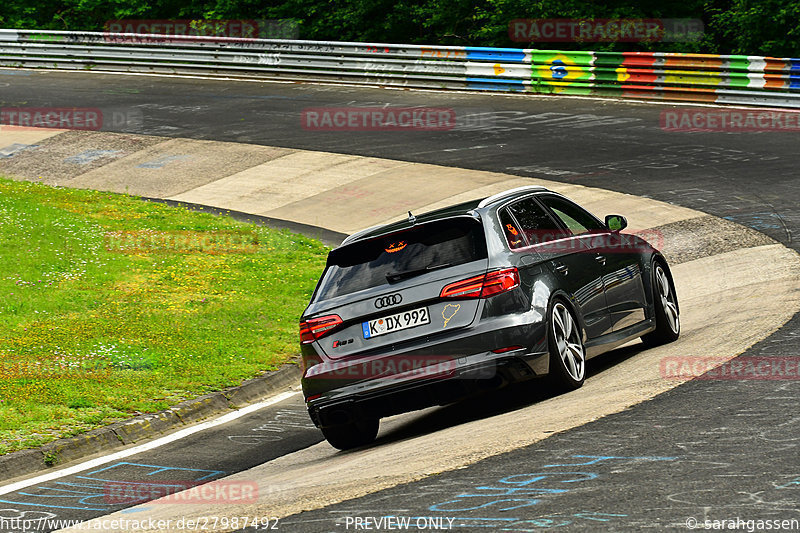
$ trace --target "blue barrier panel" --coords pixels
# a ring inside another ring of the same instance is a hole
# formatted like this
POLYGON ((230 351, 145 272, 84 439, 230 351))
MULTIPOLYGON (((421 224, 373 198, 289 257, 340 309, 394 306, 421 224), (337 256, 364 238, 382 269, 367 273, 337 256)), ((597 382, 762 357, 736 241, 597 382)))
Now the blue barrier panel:
POLYGON ((465 47, 467 54, 467 60, 482 61, 512 62, 523 63, 525 59, 525 52, 519 49, 507 48, 472 47, 465 47))

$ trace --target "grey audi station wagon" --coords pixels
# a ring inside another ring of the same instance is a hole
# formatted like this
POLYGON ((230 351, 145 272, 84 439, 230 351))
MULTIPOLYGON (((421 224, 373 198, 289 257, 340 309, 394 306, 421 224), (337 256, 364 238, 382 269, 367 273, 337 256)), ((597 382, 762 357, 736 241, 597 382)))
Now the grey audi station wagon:
POLYGON ((528 186, 408 218, 396 223, 367 229, 350 236, 329 253, 326 266, 300 324, 303 371, 302 385, 310 417, 332 446, 345 450, 374 441, 381 417, 456 401, 477 391, 498 388, 506 384, 544 376, 563 391, 578 388, 584 383, 586 360, 638 337, 651 346, 677 340, 680 331, 679 308, 670 268, 660 252, 639 236, 621 233, 628 223, 622 215, 607 215, 604 222, 565 197, 541 187, 528 186))

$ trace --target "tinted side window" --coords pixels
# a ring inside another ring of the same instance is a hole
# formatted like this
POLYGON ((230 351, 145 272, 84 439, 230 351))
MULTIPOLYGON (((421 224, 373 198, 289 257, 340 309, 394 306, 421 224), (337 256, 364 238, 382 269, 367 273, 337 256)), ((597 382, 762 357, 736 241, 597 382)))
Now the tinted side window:
POLYGON ((559 197, 551 196, 543 196, 539 199, 555 213, 555 214, 567 227, 573 235, 578 235, 592 231, 601 231, 605 229, 603 225, 598 221, 589 213, 575 204, 559 197))
POLYGON ((555 222, 539 204, 532 198, 528 198, 515 203, 508 208, 518 223, 529 245, 533 245, 554 240, 563 236, 563 232, 557 227, 555 222))
POLYGON ((510 249, 518 249, 526 246, 527 244, 518 225, 516 220, 513 219, 507 209, 502 209, 500 216, 500 221, 510 249))

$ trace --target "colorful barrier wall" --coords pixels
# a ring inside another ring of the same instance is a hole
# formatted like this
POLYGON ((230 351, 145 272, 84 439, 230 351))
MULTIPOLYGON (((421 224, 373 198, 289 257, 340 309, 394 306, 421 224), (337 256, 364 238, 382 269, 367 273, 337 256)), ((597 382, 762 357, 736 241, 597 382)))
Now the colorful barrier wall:
POLYGON ((753 56, 713 55, 672 53, 567 51, 476 47, 446 47, 367 43, 273 40, 190 36, 20 30, 0 30, 0 66, 11 67, 133 72, 335 82, 385 86, 525 92, 541 94, 597 96, 800 108, 800 59, 753 56))

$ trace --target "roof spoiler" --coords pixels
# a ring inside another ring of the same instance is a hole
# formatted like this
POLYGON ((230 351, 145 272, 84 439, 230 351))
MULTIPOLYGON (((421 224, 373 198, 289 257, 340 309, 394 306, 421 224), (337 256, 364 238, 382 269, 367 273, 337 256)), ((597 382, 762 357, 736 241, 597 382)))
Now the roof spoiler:
POLYGON ((511 196, 524 192, 534 192, 545 191, 549 190, 542 186, 537 186, 531 185, 529 186, 524 186, 504 191, 486 198, 479 203, 478 208, 482 208, 505 198, 511 196))
MULTIPOLYGON (((338 247, 344 246, 358 240, 367 234, 377 229, 387 226, 387 224, 379 224, 359 231, 345 238, 338 247)), ((479 213, 473 209, 463 214, 457 216, 452 218, 463 217, 469 217, 480 221, 481 218, 479 213)), ((371 238, 377 238, 389 233, 375 235, 371 238)))

